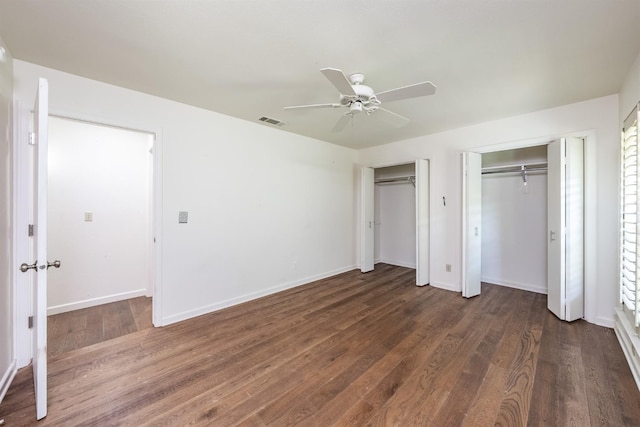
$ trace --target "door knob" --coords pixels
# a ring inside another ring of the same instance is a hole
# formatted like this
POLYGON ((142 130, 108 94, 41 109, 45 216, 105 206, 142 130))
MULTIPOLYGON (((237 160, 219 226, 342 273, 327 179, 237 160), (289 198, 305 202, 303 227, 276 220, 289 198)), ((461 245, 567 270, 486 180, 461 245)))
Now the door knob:
POLYGON ((37 261, 36 261, 32 264, 22 263, 20 266, 20 271, 22 272, 26 272, 30 269, 37 270, 37 261))
POLYGON ((60 268, 61 264, 61 261, 57 260, 53 261, 55 262, 47 262, 47 269, 51 268, 49 267, 60 268))

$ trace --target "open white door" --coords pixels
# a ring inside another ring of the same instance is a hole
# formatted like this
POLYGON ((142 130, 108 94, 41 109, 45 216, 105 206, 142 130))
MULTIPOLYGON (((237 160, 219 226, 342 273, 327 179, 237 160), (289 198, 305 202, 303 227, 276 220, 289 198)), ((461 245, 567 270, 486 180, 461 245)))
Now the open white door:
POLYGON ((374 177, 374 168, 364 167, 361 174, 361 227, 360 234, 361 240, 360 244, 361 254, 361 272, 368 272, 374 269, 374 177))
POLYGON ((563 138, 549 144, 547 149, 548 171, 548 222, 548 269, 547 290, 548 309, 562 320, 572 321, 583 317, 584 313, 584 193, 584 167, 583 140, 578 138, 563 138))
POLYGON ((558 140, 549 144, 547 148, 547 160, 548 164, 547 181, 548 188, 547 193, 548 200, 547 204, 548 210, 547 221, 548 231, 547 260, 548 268, 547 291, 548 309, 560 319, 565 320, 564 290, 565 286, 565 236, 564 232, 565 212, 565 173, 564 140, 558 140))
POLYGON ((481 160, 481 155, 477 153, 463 152, 462 157, 463 170, 462 213, 463 220, 462 233, 462 296, 468 298, 481 294, 481 211, 482 205, 481 160))
POLYGON ((48 171, 47 167, 48 155, 48 80, 40 78, 34 109, 34 143, 35 153, 34 182, 35 186, 34 197, 35 227, 34 238, 36 260, 30 267, 36 270, 33 293, 34 298, 33 309, 34 320, 33 325, 33 358, 32 362, 35 392, 37 419, 43 419, 47 414, 47 270, 49 266, 47 260, 47 179, 48 171))
POLYGON ((421 159, 416 160, 415 171, 416 178, 415 182, 416 188, 416 285, 421 286, 429 284, 430 267, 429 263, 430 257, 429 235, 430 231, 429 204, 430 193, 429 188, 429 161, 421 159))

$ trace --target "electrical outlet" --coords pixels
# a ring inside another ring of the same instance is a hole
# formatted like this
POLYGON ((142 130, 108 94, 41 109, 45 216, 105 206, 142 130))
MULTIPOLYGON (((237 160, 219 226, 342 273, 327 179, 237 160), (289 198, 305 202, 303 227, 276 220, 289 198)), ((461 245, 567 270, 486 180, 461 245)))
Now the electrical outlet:
POLYGON ((445 265, 446 272, 451 272, 451 264, 446 264, 446 267, 445 265))

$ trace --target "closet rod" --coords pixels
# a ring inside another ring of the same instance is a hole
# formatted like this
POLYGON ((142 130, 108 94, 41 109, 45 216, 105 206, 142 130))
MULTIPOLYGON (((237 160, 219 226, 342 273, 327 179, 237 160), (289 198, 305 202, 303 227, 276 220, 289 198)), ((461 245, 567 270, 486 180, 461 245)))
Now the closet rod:
POLYGON ((400 183, 408 182, 415 186, 415 178, 414 174, 409 176, 404 176, 385 178, 378 178, 373 181, 377 184, 400 183))
POLYGON ((489 174, 514 173, 523 173, 523 171, 530 172, 534 172, 547 171, 547 163, 531 163, 533 164, 512 165, 508 166, 488 167, 482 169, 482 175, 489 174))

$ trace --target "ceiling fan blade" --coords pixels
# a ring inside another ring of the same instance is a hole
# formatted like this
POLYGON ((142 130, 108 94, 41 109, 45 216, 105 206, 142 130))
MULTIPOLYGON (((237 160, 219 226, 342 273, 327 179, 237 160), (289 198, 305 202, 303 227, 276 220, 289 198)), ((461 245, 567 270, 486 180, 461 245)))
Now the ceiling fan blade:
POLYGON ((342 70, 330 68, 324 68, 320 70, 323 74, 338 90, 341 94, 348 95, 357 95, 352 86, 350 82, 344 74, 342 70))
POLYGON ((382 103, 417 97, 432 95, 436 93, 436 86, 427 80, 426 82, 419 83, 382 92, 376 94, 376 98, 382 103))
POLYGON ((324 108, 336 108, 341 107, 341 104, 337 103, 328 103, 326 104, 314 104, 306 105, 292 106, 284 107, 285 110, 295 109, 299 109, 324 108))
POLYGON ((336 123, 331 132, 339 132, 345 129, 345 128, 349 122, 353 119, 353 115, 348 113, 343 115, 342 115, 336 123))
POLYGON ((383 108, 379 108, 375 111, 380 115, 380 119, 396 127, 400 127, 404 126, 409 123, 410 120, 407 118, 398 114, 392 112, 383 108))

